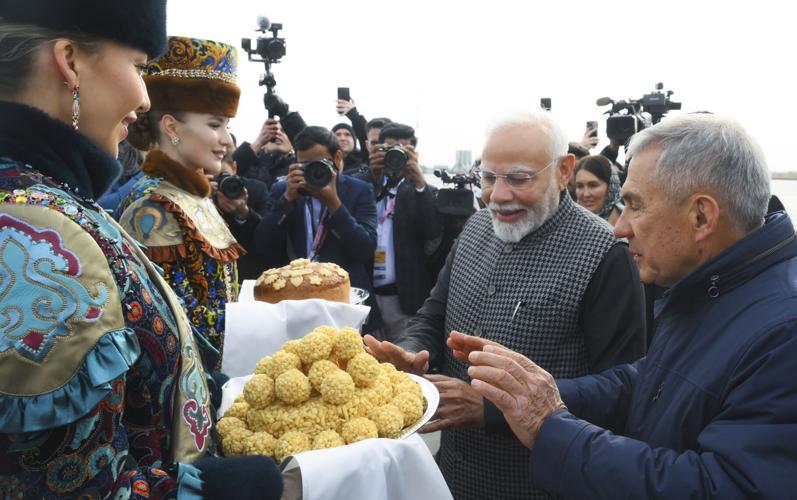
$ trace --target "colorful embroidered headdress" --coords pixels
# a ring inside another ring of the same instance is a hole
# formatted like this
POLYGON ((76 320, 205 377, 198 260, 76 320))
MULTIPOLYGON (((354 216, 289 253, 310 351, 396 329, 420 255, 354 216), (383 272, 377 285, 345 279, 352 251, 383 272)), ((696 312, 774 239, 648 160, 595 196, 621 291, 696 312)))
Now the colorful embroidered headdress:
POLYGON ((149 63, 145 78, 152 109, 162 111, 182 111, 204 113, 228 117, 236 116, 240 93, 240 89, 237 84, 237 52, 234 47, 220 42, 183 37, 170 36, 168 40, 168 49, 162 57, 149 63))

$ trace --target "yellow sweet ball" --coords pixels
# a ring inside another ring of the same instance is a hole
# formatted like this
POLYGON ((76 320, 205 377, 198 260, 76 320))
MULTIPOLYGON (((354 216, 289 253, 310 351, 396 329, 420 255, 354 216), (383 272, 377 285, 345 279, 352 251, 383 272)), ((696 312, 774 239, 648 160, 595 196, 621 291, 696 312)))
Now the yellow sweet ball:
POLYGON ((221 437, 228 434, 230 430, 236 428, 247 429, 247 424, 243 419, 225 414, 216 424, 217 431, 221 437))
POLYGON ((378 429, 376 424, 368 418, 363 417, 359 417, 348 421, 343 425, 342 432, 342 436, 346 443, 350 444, 361 440, 378 437, 378 429))
POLYGON ((297 354, 304 365, 310 365, 316 361, 328 358, 332 350, 332 340, 326 335, 319 332, 311 332, 303 337, 299 342, 297 354))
POLYGON ((423 400, 414 393, 406 392, 396 396, 392 401, 391 404, 400 410, 404 416, 404 425, 407 426, 414 424, 422 417, 424 411, 423 400))
POLYGON ((295 354, 301 357, 300 352, 300 339, 293 339, 285 342, 282 347, 283 351, 295 354))
POLYGON ((420 398, 423 398, 423 394, 421 386, 407 376, 407 379, 398 383, 394 383, 393 388, 393 395, 394 397, 404 393, 409 393, 414 394, 420 398))
POLYGON ((266 372, 275 382, 278 376, 291 369, 301 369, 301 360, 296 354, 280 350, 272 356, 270 361, 266 366, 266 372))
POLYGON ((308 435, 303 432, 297 431, 288 431, 281 436, 275 444, 274 455, 278 462, 282 462, 287 457, 294 454, 312 449, 311 441, 308 435))
POLYGON ((337 370, 327 375, 320 384, 319 390, 324 402, 335 405, 339 405, 344 404, 351 400, 355 390, 355 383, 350 375, 342 370, 336 369, 337 370))
POLYGON ((258 361, 256 365, 253 374, 269 374, 268 368, 271 362, 272 356, 265 356, 258 361))
POLYGON ((225 416, 234 417, 244 420, 249 409, 249 404, 244 400, 239 402, 235 402, 229 407, 225 413, 225 416))
POLYGON ((404 415, 397 407, 389 404, 372 409, 369 413, 367 417, 375 423, 380 437, 394 438, 398 436, 404 426, 404 415))
POLYGON ((277 398, 284 402, 292 405, 296 405, 308 400, 310 396, 311 388, 309 379, 299 369, 293 368, 286 371, 277 377, 275 381, 275 394, 277 398))
POLYGON ((329 337, 331 341, 335 342, 334 341, 340 331, 336 328, 331 326, 325 325, 317 327, 313 330, 313 333, 321 333, 329 337))
POLYGON ((368 387, 372 386, 381 371, 379 364, 372 356, 364 352, 355 355, 355 356, 349 360, 346 371, 352 378, 358 387, 368 387))
POLYGON ((320 360, 313 363, 308 373, 308 377, 314 389, 318 390, 324 378, 331 373, 341 371, 334 362, 327 360, 320 360))
POLYGON ((245 383, 244 390, 244 394, 246 402, 251 408, 260 409, 266 408, 273 402, 275 391, 273 379, 267 375, 263 374, 254 374, 250 380, 245 383))
POLYGON ((394 365, 388 362, 383 362, 379 365, 382 372, 382 373, 389 377, 393 374, 397 372, 397 370, 394 365))
POLYGON ((352 328, 347 327, 340 330, 334 342, 333 354, 340 360, 349 360, 359 353, 364 352, 362 337, 358 331, 352 328))
POLYGON ((254 433, 246 439, 246 455, 261 455, 270 457, 274 455, 274 451, 277 439, 269 433, 264 431, 260 431, 254 433))
POLYGON ((341 436, 336 432, 332 430, 326 430, 319 433, 314 439, 312 445, 312 449, 324 449, 342 446, 346 444, 341 436))
POLYGON ((220 434, 221 440, 221 447, 225 456, 243 456, 247 449, 246 444, 249 437, 253 435, 253 432, 245 428, 234 427, 225 434, 220 434))

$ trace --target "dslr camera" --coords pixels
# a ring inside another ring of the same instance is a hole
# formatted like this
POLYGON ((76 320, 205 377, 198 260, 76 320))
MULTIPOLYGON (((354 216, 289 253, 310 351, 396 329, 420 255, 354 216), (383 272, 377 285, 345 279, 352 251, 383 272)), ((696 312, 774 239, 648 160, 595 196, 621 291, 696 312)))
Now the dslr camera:
POLYGON ((385 152, 383 162, 386 175, 392 178, 398 178, 406 164, 408 159, 408 157, 403 147, 399 144, 395 144, 384 148, 385 152))
POLYGON ((595 103, 599 106, 612 105, 608 112, 603 113, 608 115, 606 129, 608 138, 625 142, 636 133, 660 121, 670 110, 681 110, 681 103, 672 101, 669 97, 675 92, 668 90, 665 94, 663 83, 657 83, 653 92, 643 95, 642 98, 616 101, 608 97, 599 98, 595 103))
POLYGON ((324 158, 318 158, 303 164, 304 177, 307 184, 312 187, 320 189, 328 185, 334 178, 336 170, 335 164, 331 160, 324 158))
POLYGON ((242 196, 245 188, 244 182, 242 178, 236 175, 225 172, 221 172, 216 178, 215 180, 218 186, 218 190, 228 198, 232 199, 236 199, 242 196))

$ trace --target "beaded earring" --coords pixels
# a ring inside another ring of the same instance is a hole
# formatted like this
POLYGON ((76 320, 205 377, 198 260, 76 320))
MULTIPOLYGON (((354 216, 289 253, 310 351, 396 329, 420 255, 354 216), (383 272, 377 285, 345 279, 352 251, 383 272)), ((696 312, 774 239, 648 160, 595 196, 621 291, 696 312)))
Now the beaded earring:
POLYGON ((79 131, 80 105, 80 92, 79 85, 76 85, 72 92, 72 125, 75 131, 79 131))

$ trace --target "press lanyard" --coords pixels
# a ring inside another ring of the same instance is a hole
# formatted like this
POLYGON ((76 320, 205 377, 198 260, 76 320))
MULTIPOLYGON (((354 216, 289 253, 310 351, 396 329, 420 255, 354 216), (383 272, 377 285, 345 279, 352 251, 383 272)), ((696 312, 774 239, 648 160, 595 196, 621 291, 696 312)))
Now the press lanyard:
POLYGON ((387 207, 385 211, 381 217, 379 217, 378 222, 380 226, 384 224, 388 217, 390 217, 394 210, 396 205, 396 196, 394 196, 388 204, 385 199, 387 207))
POLYGON ((324 222, 328 212, 326 206, 321 213, 319 219, 319 223, 316 228, 314 224, 312 200, 308 200, 308 214, 310 219, 310 223, 314 236, 310 254, 308 256, 309 260, 314 261, 318 255, 321 246, 322 246, 326 236, 326 230, 324 222))

